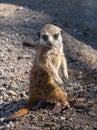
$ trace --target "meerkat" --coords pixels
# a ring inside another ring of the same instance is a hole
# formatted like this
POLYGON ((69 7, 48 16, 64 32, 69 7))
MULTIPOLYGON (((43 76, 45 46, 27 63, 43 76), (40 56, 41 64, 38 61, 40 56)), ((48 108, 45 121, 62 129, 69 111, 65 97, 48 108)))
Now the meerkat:
MULTIPOLYGON (((62 73, 63 79, 69 79, 68 75, 67 66, 67 61, 65 55, 63 51, 63 42, 62 37, 63 33, 62 29, 58 27, 51 24, 46 24, 42 29, 39 33, 38 31, 39 43, 42 45, 44 45, 48 47, 48 44, 52 44, 52 47, 47 54, 51 65, 53 70, 54 70, 55 76, 56 81, 62 83, 62 80, 59 75, 59 71, 63 72, 62 73)), ((27 43, 22 45, 29 46, 33 47, 33 40, 31 41, 32 40, 28 40, 23 43, 27 43)), ((34 45, 35 47, 35 43, 34 41, 34 45)), ((41 56, 40 52, 39 55, 41 56)))
POLYGON ((40 43, 41 45, 45 45, 46 47, 51 46, 52 46, 48 53, 47 53, 50 63, 50 65, 54 72, 54 76, 56 81, 62 82, 62 81, 59 75, 59 72, 60 68, 63 76, 63 78, 68 79, 67 63, 65 55, 63 51, 63 40, 62 36, 63 32, 62 29, 56 26, 49 24, 47 24, 47 26, 46 24, 38 34, 39 40, 40 38, 40 43))
POLYGON ((25 107, 20 109, 19 111, 14 114, 10 115, 7 119, 15 119, 24 115, 28 113, 32 107, 36 106, 38 103, 42 101, 47 102, 55 103, 55 106, 53 110, 52 111, 56 113, 61 111, 63 108, 71 106, 67 99, 67 94, 64 92, 63 92, 61 88, 56 82, 62 82, 62 80, 59 75, 59 69, 61 68, 63 76, 67 79, 68 79, 68 76, 66 59, 63 52, 62 33, 62 29, 54 25, 50 24, 46 24, 38 34, 40 41, 36 56, 34 57, 33 64, 30 74, 29 89, 29 98, 27 103, 25 107))

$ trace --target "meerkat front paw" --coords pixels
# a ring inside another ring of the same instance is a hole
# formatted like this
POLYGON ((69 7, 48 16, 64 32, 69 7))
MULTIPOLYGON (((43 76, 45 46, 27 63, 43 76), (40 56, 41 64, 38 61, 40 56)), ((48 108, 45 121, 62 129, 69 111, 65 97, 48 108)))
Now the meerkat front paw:
POLYGON ((56 83, 59 84, 63 84, 63 82, 61 78, 56 77, 55 80, 56 83))
POLYGON ((68 71, 67 73, 66 71, 63 75, 63 78, 67 80, 69 79, 68 71))
POLYGON ((65 74, 65 77, 68 81, 69 77, 68 74, 69 73, 65 74))

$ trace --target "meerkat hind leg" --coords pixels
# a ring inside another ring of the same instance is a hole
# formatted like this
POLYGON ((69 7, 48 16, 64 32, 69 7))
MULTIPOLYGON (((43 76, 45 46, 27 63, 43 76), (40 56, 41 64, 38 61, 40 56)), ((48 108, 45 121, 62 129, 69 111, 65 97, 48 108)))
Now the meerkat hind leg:
POLYGON ((61 112, 62 110, 70 107, 70 105, 68 101, 67 101, 63 104, 59 102, 55 103, 55 105, 52 111, 52 113, 56 114, 61 112))
POLYGON ((65 101, 65 103, 63 104, 59 102, 56 103, 52 111, 52 113, 56 114, 61 112, 63 110, 68 108, 72 106, 77 102, 79 101, 75 98, 73 100, 69 101, 65 101))
POLYGON ((52 113, 57 114, 55 113, 60 113, 62 109, 61 103, 59 101, 58 104, 57 102, 52 110, 52 113))

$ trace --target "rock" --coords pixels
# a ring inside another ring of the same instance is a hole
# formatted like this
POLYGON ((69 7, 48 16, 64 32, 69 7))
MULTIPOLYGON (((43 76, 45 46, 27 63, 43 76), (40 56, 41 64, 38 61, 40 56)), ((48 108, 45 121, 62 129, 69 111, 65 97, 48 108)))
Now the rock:
POLYGON ((61 115, 60 120, 65 120, 67 118, 62 116, 61 115))
POLYGON ((22 7, 19 7, 15 10, 19 11, 23 11, 24 9, 24 7, 20 6, 22 7))
POLYGON ((0 105, 4 104, 3 103, 2 96, 0 96, 0 105))
POLYGON ((0 91, 6 91, 6 88, 2 87, 0 87, 0 91))
POLYGON ((68 120, 72 122, 74 121, 74 120, 71 116, 68 120))
POLYGON ((31 59, 31 55, 23 55, 23 58, 26 59, 31 59))
POLYGON ((90 111, 88 114, 93 117, 96 117, 97 115, 97 113, 93 112, 95 111, 90 111))
POLYGON ((4 122, 5 118, 0 118, 0 122, 4 122))
POLYGON ((80 72, 79 70, 77 79, 82 79, 83 74, 81 70, 80 72))
POLYGON ((7 94, 3 94, 3 99, 4 101, 8 100, 8 96, 9 97, 7 94))
POLYGON ((95 87, 93 88, 96 93, 97 91, 97 86, 93 86, 95 87))
POLYGON ((32 47, 32 48, 36 46, 36 44, 34 40, 32 39, 28 39, 26 40, 21 44, 24 46, 32 47))
POLYGON ((6 127, 9 128, 11 127, 10 124, 7 124, 6 127))
POLYGON ((21 95, 19 96, 27 98, 26 92, 23 92, 19 94, 21 95))
POLYGON ((74 108, 79 109, 85 109, 83 110, 88 109, 88 105, 84 103, 77 103, 79 104, 75 104, 74 107, 74 108))
POLYGON ((12 95, 17 96, 17 93, 11 90, 9 90, 8 93, 12 95))

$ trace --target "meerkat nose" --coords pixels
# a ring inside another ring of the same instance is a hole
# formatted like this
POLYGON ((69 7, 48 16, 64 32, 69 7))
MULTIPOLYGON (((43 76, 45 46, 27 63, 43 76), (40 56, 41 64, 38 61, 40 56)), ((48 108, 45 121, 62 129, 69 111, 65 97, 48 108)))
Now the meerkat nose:
POLYGON ((51 46, 53 46, 53 43, 49 41, 46 43, 51 46))

